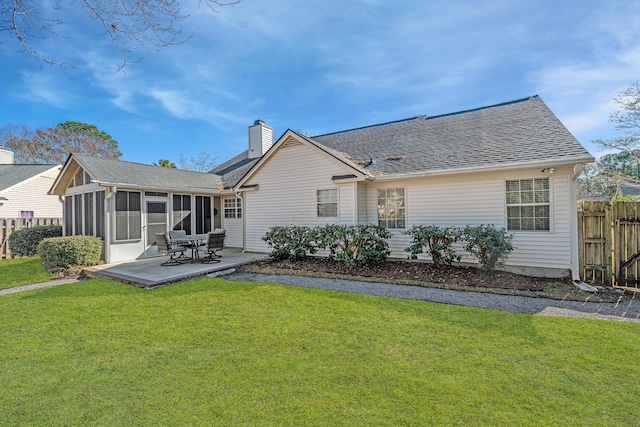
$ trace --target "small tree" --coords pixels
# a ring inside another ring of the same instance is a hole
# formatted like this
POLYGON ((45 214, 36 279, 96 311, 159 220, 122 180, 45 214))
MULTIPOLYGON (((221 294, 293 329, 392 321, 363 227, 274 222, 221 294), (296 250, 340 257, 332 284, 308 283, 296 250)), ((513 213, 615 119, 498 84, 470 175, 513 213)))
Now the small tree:
POLYGON ((410 253, 410 259, 417 259, 417 255, 423 253, 425 248, 427 248, 427 252, 436 267, 440 268, 444 264, 449 265, 462 259, 451 246, 459 240, 460 235, 459 230, 455 227, 442 228, 434 225, 414 225, 411 229, 404 232, 404 234, 411 235, 413 238, 412 244, 404 250, 410 253))
POLYGON ((481 225, 479 226, 466 226, 461 233, 461 239, 464 243, 464 249, 478 259, 484 271, 492 271, 497 267, 503 265, 508 256, 514 249, 511 243, 514 234, 508 232, 503 228, 497 228, 493 225, 481 225))

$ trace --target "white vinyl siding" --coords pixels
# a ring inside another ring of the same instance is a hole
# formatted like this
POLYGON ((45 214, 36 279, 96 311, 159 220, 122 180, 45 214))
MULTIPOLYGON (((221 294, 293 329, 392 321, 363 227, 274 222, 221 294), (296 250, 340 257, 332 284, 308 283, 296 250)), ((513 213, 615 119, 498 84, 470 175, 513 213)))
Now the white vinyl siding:
MULTIPOLYGON (((539 174, 539 170, 510 173, 496 173, 472 174, 393 181, 393 187, 406 187, 407 207, 407 228, 420 224, 431 224, 445 227, 470 225, 493 224, 497 227, 506 227, 505 180, 529 178, 533 172, 539 174)), ((556 174, 550 181, 553 208, 551 212, 552 231, 541 233, 515 233, 513 243, 515 249, 509 257, 507 264, 514 267, 531 267, 547 269, 569 269, 571 264, 570 237, 569 176, 570 170, 566 167, 566 175, 562 175, 564 168, 556 168, 556 174)), ((393 237, 390 241, 391 257, 406 259, 408 254, 403 250, 410 244, 411 238, 403 234, 398 230, 392 230, 393 237)), ((368 200, 377 200, 377 188, 389 188, 391 183, 375 182, 368 187, 368 200)), ((377 208, 376 204, 368 203, 368 218, 375 218, 377 208)), ((472 257, 463 257, 463 262, 474 262, 472 257)))
POLYGON ((346 166, 315 149, 300 143, 283 146, 255 173, 247 184, 259 184, 259 190, 244 193, 245 201, 246 244, 247 250, 259 252, 270 252, 269 248, 261 238, 270 227, 277 225, 298 225, 317 226, 330 224, 355 224, 355 182, 337 185, 332 181, 331 176, 354 172, 346 166), (317 216, 317 198, 316 189, 331 189, 338 189, 338 216, 331 218, 317 216))
POLYGON ((58 196, 47 194, 59 172, 57 168, 52 167, 52 169, 15 185, 0 191, 0 197, 8 199, 0 202, 0 218, 16 218, 20 216, 20 211, 32 211, 34 218, 62 218, 63 211, 62 203, 59 201, 58 196))

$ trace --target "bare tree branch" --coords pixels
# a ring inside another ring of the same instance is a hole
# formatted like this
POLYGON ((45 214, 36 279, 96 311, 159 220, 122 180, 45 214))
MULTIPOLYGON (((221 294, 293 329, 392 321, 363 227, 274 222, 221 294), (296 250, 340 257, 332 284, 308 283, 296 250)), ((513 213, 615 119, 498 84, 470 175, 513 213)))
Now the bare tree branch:
MULTIPOLYGON (((142 48, 152 53, 164 47, 180 45, 188 41, 193 35, 183 33, 181 22, 190 16, 182 12, 182 2, 178 0, 82 0, 78 3, 64 4, 66 8, 80 7, 86 11, 88 17, 103 29, 105 35, 122 57, 122 62, 118 67, 118 71, 125 67, 130 60, 130 55, 142 48)), ((70 65, 40 53, 34 47, 34 40, 61 36, 53 29, 65 23, 61 20, 48 18, 40 3, 33 0, 0 0, 0 33, 5 32, 10 38, 15 38, 25 52, 31 55, 39 62, 69 68, 70 65)), ((221 7, 236 5, 243 0, 222 1, 218 0, 199 0, 199 6, 204 5, 217 13, 221 7)), ((54 10, 64 9, 58 0, 54 0, 54 10)))

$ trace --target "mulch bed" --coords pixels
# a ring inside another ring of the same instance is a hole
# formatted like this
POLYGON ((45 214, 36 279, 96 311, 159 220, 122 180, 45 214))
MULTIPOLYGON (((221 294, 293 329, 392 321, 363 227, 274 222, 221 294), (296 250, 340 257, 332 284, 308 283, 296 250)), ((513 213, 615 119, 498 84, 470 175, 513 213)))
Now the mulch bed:
MULTIPOLYGON (((262 261, 262 266, 280 269, 310 271, 350 276, 371 277, 402 281, 414 281, 447 284, 456 286, 542 291, 551 279, 529 277, 502 271, 497 271, 486 273, 474 267, 454 266, 444 266, 437 269, 432 263, 403 261, 389 261, 363 266, 348 266, 343 263, 323 258, 309 258, 293 262, 289 261, 262 261)), ((557 279, 557 282, 570 283, 570 279, 557 279)))

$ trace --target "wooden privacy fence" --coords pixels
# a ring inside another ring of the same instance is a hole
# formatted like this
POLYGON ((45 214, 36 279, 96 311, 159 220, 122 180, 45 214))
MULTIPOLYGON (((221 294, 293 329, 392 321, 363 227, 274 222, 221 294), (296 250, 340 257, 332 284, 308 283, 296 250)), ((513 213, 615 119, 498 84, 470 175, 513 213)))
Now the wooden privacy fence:
POLYGON ((49 225, 62 225, 62 218, 0 218, 0 260, 11 256, 8 246, 8 238, 14 231, 25 228, 29 228, 34 226, 49 225))
POLYGON ((623 287, 640 291, 640 202, 622 202, 578 201, 578 224, 579 246, 580 272, 582 280, 600 282, 618 287, 623 287))

